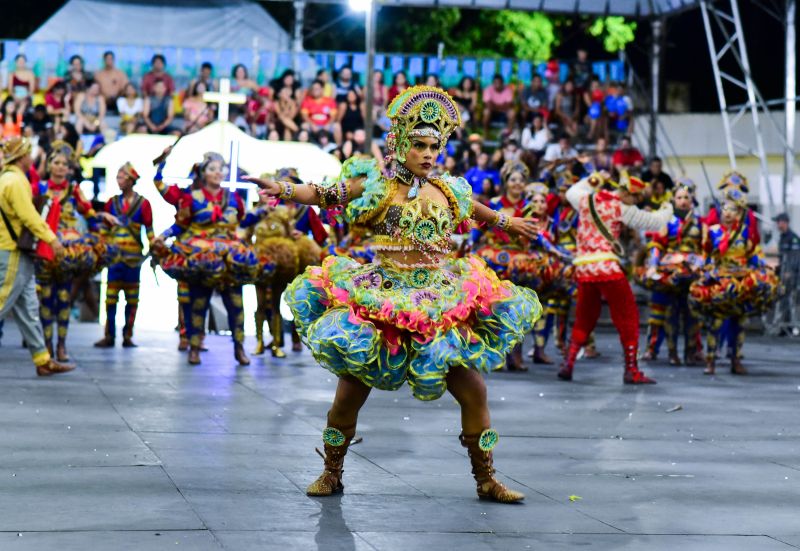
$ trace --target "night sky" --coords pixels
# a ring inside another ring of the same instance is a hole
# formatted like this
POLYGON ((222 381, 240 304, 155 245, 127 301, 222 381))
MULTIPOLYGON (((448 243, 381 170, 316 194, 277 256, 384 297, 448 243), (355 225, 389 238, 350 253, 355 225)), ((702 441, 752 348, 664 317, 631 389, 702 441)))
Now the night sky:
MULTIPOLYGON (((689 82, 692 111, 713 111, 718 108, 706 41, 699 9, 693 9, 668 20, 667 41, 663 71, 665 81, 689 82)), ((782 25, 749 0, 742 0, 740 4, 753 74, 757 84, 767 99, 783 96, 784 29, 782 25)), ((12 2, 1 0, 5 16, 0 19, 0 37, 24 39, 63 4, 65 0, 37 0, 33 2, 12 2)), ((311 48, 320 43, 328 45, 326 49, 357 50, 362 43, 363 35, 360 29, 360 18, 344 18, 340 24, 319 35, 307 47, 311 48)), ((568 59, 574 55, 574 51, 578 46, 587 47, 594 58, 609 57, 596 41, 578 31, 565 34, 563 44, 555 50, 558 57, 568 59)), ((650 37, 649 23, 642 22, 637 33, 637 42, 628 50, 638 74, 645 76, 649 74, 649 66, 646 54, 650 37)), ((311 31, 319 24, 342 12, 347 6, 313 5, 307 9, 307 32, 311 31)), ((291 29, 293 14, 292 4, 287 2, 264 2, 263 4, 285 28, 291 29)))

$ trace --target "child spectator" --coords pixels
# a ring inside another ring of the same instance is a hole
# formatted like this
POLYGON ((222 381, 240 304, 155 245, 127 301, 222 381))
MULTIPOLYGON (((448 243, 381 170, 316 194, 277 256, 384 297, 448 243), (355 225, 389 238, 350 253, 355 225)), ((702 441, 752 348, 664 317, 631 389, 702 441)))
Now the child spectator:
POLYGON ((260 139, 264 139, 272 125, 272 118, 274 108, 272 98, 272 90, 267 86, 259 88, 258 92, 247 102, 247 121, 250 126, 250 131, 252 135, 260 139))

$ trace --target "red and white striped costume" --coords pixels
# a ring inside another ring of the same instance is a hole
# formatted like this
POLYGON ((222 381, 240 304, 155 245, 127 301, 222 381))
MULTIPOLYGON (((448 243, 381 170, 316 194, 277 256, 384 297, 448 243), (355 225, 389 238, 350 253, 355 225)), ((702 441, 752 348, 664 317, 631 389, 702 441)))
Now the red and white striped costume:
POLYGON ((578 286, 576 317, 566 358, 559 376, 564 379, 571 379, 576 356, 595 326, 600 313, 603 298, 608 302, 613 322, 619 333, 625 356, 625 383, 651 382, 638 369, 637 360, 639 332, 639 316, 632 290, 611 242, 602 234, 594 220, 589 205, 590 195, 594 198, 595 211, 613 238, 618 241, 623 225, 637 230, 656 231, 665 226, 672 216, 672 206, 668 202, 657 212, 643 211, 634 206, 625 204, 616 193, 602 189, 595 191, 587 178, 575 184, 567 192, 567 199, 580 215, 577 237, 577 252, 574 261, 578 286))

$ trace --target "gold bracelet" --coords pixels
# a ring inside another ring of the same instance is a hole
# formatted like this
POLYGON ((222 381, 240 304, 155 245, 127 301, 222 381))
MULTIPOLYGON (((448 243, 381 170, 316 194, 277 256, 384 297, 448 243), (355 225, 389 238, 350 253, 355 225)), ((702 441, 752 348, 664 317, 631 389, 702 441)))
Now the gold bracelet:
POLYGON ((296 188, 295 184, 288 182, 281 182, 282 188, 281 192, 279 194, 279 198, 285 200, 292 200, 294 197, 296 192, 296 188))

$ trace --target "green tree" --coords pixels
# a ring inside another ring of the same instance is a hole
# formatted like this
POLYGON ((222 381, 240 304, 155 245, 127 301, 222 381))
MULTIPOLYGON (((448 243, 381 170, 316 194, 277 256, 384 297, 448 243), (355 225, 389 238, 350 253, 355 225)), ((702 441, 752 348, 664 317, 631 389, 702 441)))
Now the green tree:
POLYGON ((597 18, 588 28, 587 32, 592 36, 602 41, 605 49, 609 52, 614 53, 625 49, 626 45, 634 40, 637 23, 626 21, 624 17, 614 16, 597 18))

